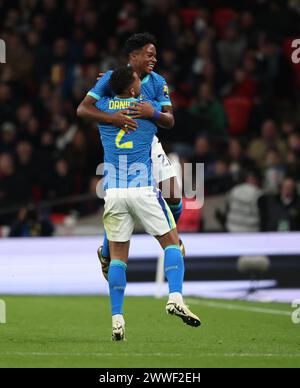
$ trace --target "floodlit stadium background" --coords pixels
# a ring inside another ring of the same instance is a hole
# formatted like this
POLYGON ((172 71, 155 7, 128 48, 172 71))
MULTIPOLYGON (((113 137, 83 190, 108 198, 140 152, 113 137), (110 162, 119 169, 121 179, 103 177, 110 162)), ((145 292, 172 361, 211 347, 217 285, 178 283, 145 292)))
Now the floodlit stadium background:
MULTIPOLYGON (((74 294, 107 293, 106 285, 100 274, 96 251, 102 240, 103 226, 101 218, 103 203, 95 195, 97 180, 95 170, 104 157, 95 123, 81 121, 76 116, 76 108, 96 79, 99 71, 104 72, 126 61, 120 52, 124 41, 134 32, 149 31, 158 38, 158 65, 155 70, 165 77, 170 89, 176 123, 173 131, 160 131, 159 136, 172 161, 205 163, 205 203, 201 211, 185 211, 179 225, 187 249, 186 294, 226 297, 243 297, 254 283, 249 283, 250 274, 238 271, 238 259, 242 256, 268 256, 271 262, 264 273, 256 275, 258 290, 251 294, 251 298, 290 301, 300 296, 300 201, 299 196, 300 168, 299 98, 300 64, 294 63, 292 42, 300 37, 300 7, 298 1, 246 0, 242 2, 220 0, 188 1, 156 0, 132 1, 54 0, 34 1, 0 1, 0 39, 6 43, 7 62, 0 65, 0 237, 0 294, 37 293, 74 294)), ((160 254, 158 244, 149 237, 139 235, 132 240, 128 292, 134 295, 159 295, 165 293, 157 260, 160 254)))

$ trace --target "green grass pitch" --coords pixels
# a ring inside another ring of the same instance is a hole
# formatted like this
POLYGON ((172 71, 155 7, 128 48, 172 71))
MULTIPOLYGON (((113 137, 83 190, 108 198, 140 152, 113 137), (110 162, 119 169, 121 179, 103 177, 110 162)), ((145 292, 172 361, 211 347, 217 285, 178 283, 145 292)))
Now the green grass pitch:
POLYGON ((300 367, 300 325, 293 324, 290 315, 292 310, 289 305, 252 303, 239 301, 212 301, 194 298, 189 300, 192 310, 199 314, 204 324, 200 328, 192 328, 184 325, 180 319, 165 314, 165 300, 140 297, 128 297, 125 302, 127 342, 111 343, 111 321, 108 297, 18 297, 0 297, 7 303, 7 324, 0 324, 0 367, 181 367, 300 367))

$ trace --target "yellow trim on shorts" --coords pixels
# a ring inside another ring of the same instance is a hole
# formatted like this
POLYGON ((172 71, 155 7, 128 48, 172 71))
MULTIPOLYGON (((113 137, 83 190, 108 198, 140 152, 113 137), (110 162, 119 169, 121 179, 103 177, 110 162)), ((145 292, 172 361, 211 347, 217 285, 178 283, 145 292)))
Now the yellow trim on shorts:
POLYGON ((165 200, 166 207, 167 213, 168 211, 168 215, 170 222, 170 226, 171 230, 175 229, 177 226, 173 215, 169 207, 169 206, 165 200))

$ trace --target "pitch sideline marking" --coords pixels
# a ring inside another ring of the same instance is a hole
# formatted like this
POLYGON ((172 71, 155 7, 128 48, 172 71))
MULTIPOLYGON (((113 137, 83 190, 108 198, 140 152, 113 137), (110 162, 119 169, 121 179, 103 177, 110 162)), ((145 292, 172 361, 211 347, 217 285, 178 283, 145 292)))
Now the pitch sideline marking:
POLYGON ((273 309, 262 308, 256 307, 249 307, 238 305, 222 303, 223 302, 209 302, 192 299, 187 298, 185 301, 190 304, 201 305, 208 307, 217 308, 221 308, 230 310, 234 310, 250 312, 262 313, 267 314, 278 315, 291 316, 291 312, 273 309))
MULTIPOLYGON (((63 357, 114 357, 117 355, 114 353, 77 353, 39 352, 5 352, 4 355, 9 356, 28 356, 47 357, 51 356, 56 357, 60 356, 63 357)), ((196 355, 199 357, 226 357, 230 358, 238 357, 251 358, 266 357, 273 358, 277 357, 284 358, 300 358, 300 354, 285 354, 263 353, 208 353, 196 355)), ((129 353, 122 353, 119 355, 126 357, 130 356, 137 357, 143 357, 147 356, 154 357, 152 356, 161 357, 186 357, 186 354, 164 353, 135 353, 137 354, 129 353)))

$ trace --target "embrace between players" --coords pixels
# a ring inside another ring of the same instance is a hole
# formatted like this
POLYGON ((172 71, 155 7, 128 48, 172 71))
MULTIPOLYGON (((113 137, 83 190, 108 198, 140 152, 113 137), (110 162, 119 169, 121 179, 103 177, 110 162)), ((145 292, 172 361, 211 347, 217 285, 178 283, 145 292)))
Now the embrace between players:
POLYGON ((108 279, 112 314, 112 339, 116 341, 125 339, 125 322, 123 316, 123 306, 126 283, 126 272, 129 249, 129 242, 137 220, 142 224, 146 232, 154 236, 164 250, 164 269, 169 288, 169 298, 166 307, 167 313, 178 316, 188 325, 196 327, 200 325, 200 320, 184 303, 182 296, 182 289, 184 277, 184 247, 178 236, 176 225, 182 211, 182 201, 174 196, 178 191, 175 171, 156 136, 158 126, 171 129, 175 124, 167 84, 163 77, 153 71, 156 61, 155 37, 147 33, 132 35, 125 44, 124 51, 128 57, 128 66, 121 67, 113 72, 109 71, 103 75, 89 92, 77 109, 79 117, 92 119, 97 121, 104 150, 104 160, 106 173, 105 182, 106 189, 104 218, 105 233, 103 245, 98 251, 104 277, 108 279), (167 186, 171 188, 169 195, 164 199, 160 189, 167 186), (170 184, 164 186, 164 182, 169 180, 170 184))

